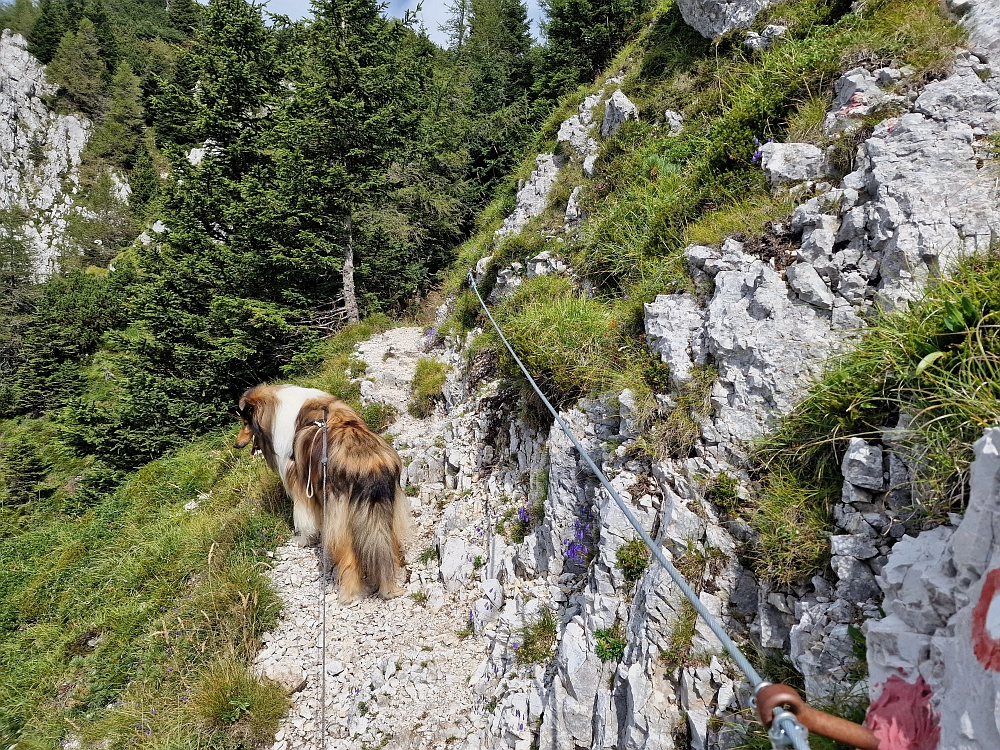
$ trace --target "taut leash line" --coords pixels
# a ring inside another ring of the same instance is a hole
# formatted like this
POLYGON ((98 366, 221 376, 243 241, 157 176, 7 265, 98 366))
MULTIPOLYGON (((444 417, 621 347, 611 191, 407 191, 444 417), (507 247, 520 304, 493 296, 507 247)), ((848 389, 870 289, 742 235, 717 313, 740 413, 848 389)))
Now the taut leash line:
MULTIPOLYGON (((321 693, 320 750, 325 750, 327 735, 326 710, 326 667, 327 649, 326 645, 327 631, 326 616, 327 612, 326 599, 328 568, 328 561, 324 544, 320 544, 320 552, 322 560, 321 587, 322 626, 321 645, 321 693)), ((327 498, 328 431, 328 409, 324 406, 323 413, 323 420, 321 424, 322 438, 322 451, 320 461, 322 468, 322 504, 324 508, 324 517, 327 498)))

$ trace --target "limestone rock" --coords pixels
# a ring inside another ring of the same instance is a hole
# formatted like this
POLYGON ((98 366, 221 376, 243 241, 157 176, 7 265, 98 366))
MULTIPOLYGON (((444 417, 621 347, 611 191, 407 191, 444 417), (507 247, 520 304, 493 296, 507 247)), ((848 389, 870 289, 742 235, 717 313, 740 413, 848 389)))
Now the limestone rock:
POLYGON ((552 154, 540 154, 536 159, 535 168, 523 186, 518 190, 515 209, 505 220, 502 226, 496 231, 495 236, 499 239, 509 235, 517 235, 530 219, 541 214, 547 205, 548 196, 560 170, 565 164, 566 158, 552 154))
POLYGON ((786 275, 789 285, 804 301, 821 309, 833 309, 834 295, 813 266, 806 263, 799 263, 788 267, 786 275))
POLYGON ((602 124, 601 131, 602 138, 607 138, 616 134, 623 123, 629 120, 638 120, 639 116, 637 108, 619 88, 607 100, 605 113, 602 124))
POLYGON ((768 24, 760 34, 750 31, 747 34, 744 42, 744 46, 753 51, 757 51, 770 48, 775 40, 782 37, 787 31, 787 27, 773 24, 768 24))
POLYGON ((705 362, 701 338, 705 322, 705 312, 694 296, 688 293, 668 295, 657 295, 655 301, 644 305, 644 318, 648 344, 652 352, 660 355, 662 361, 669 366, 671 379, 676 386, 691 379, 691 367, 705 362))
POLYGON ((586 213, 580 202, 580 195, 582 191, 582 186, 578 186, 573 189, 568 200, 564 218, 564 228, 568 232, 578 228, 586 217, 586 213))
POLYGON ((673 136, 679 135, 683 129, 683 113, 672 110, 666 110, 664 113, 664 118, 669 129, 668 135, 673 136))
POLYGON ((0 118, 6 125, 0 131, 0 209, 21 212, 28 216, 16 230, 29 249, 33 274, 39 282, 53 273, 60 252, 71 248, 66 232, 68 219, 80 210, 74 205, 73 196, 79 185, 79 170, 81 154, 88 139, 91 123, 80 115, 58 115, 48 109, 44 99, 55 93, 55 86, 47 82, 43 66, 27 52, 27 43, 23 37, 5 28, 0 35, 0 118))
POLYGON ((307 684, 307 677, 301 668, 284 663, 270 663, 261 670, 261 676, 266 678, 278 684, 289 694, 293 694, 302 690, 307 684))
POLYGON ((883 457, 881 447, 870 445, 860 438, 852 438, 842 461, 841 469, 846 480, 854 485, 871 490, 879 491, 883 489, 884 484, 883 457))
POLYGON ((935 712, 940 712, 940 747, 959 747, 977 750, 1000 747, 1000 731, 994 719, 996 705, 1000 704, 1000 674, 991 660, 991 645, 997 635, 991 618, 1000 598, 1000 496, 1000 429, 991 427, 975 445, 975 459, 970 470, 970 493, 967 509, 957 528, 939 527, 900 541, 893 549, 878 581, 884 592, 885 619, 865 623, 872 700, 876 702, 890 678, 912 682, 920 677, 928 683, 935 712))
POLYGON ((746 28, 751 24, 761 10, 771 4, 771 0, 679 0, 678 4, 685 22, 707 38, 713 38, 738 28, 746 28))
POLYGON ((805 143, 780 143, 770 142, 760 145, 761 164, 772 188, 793 183, 820 178, 831 173, 831 167, 824 152, 814 145, 805 143))
POLYGON ((904 101, 903 97, 884 91, 878 84, 877 80, 868 70, 859 67, 849 71, 839 78, 834 86, 835 96, 832 108, 824 120, 822 131, 829 136, 835 136, 856 131, 860 126, 861 118, 880 110, 904 101))
POLYGON ((572 116, 562 123, 557 134, 557 141, 566 144, 574 150, 578 156, 585 158, 591 155, 596 155, 598 144, 592 133, 594 124, 593 112, 603 98, 603 89, 595 94, 587 97, 579 107, 577 113, 572 116))

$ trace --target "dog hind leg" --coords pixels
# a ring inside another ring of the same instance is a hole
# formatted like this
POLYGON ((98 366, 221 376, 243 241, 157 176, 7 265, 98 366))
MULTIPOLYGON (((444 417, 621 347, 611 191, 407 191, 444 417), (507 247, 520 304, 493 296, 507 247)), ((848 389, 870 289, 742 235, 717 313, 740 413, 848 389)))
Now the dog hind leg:
POLYGON ((355 553, 353 536, 348 516, 348 499, 330 494, 323 517, 323 528, 324 550, 327 557, 337 568, 338 588, 338 599, 341 604, 347 604, 353 601, 362 590, 361 567, 355 553))
POLYGON ((402 550, 401 546, 393 531, 393 510, 392 505, 383 501, 354 503, 350 510, 350 524, 353 528, 354 547, 365 576, 383 599, 390 599, 406 592, 396 582, 402 550))

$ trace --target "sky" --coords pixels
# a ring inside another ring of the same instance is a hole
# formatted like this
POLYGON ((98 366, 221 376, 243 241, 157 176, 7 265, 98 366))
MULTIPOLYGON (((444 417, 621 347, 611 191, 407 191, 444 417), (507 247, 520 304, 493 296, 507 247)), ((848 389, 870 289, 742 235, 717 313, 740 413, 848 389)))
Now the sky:
MULTIPOLYGON (((443 45, 446 41, 444 35, 438 28, 447 16, 449 0, 423 0, 421 10, 418 14, 418 23, 422 22, 432 40, 443 45)), ((300 19, 309 14, 310 0, 269 0, 266 5, 266 10, 278 14, 286 15, 293 19, 300 19)), ((389 14, 398 17, 402 16, 405 10, 417 8, 418 0, 390 0, 388 10, 389 14)), ((538 23, 541 16, 538 0, 527 0, 528 10, 533 22, 532 30, 535 37, 539 37, 538 23)))

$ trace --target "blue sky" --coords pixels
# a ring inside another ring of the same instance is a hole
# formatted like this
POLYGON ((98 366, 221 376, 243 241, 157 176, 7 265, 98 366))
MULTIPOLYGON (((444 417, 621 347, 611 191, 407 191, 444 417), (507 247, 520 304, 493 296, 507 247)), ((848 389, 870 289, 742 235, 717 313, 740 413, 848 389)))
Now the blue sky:
MULTIPOLYGON (((419 21, 423 23, 431 39, 440 44, 445 43, 444 35, 437 29, 447 16, 448 0, 423 0, 422 9, 418 16, 419 21)), ((309 0, 269 0, 266 5, 266 10, 298 19, 308 15, 310 6, 309 0)), ((388 12, 397 17, 402 15, 405 10, 417 8, 418 0, 390 0, 388 12)), ((539 33, 538 24, 541 14, 537 0, 528 0, 527 4, 533 21, 533 32, 537 39, 539 33)))

